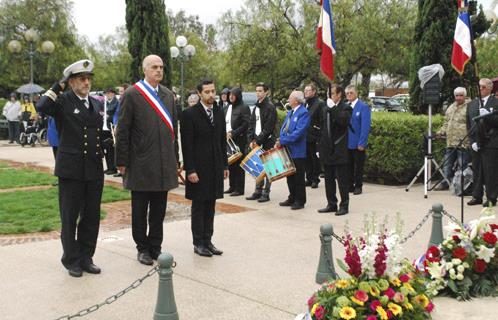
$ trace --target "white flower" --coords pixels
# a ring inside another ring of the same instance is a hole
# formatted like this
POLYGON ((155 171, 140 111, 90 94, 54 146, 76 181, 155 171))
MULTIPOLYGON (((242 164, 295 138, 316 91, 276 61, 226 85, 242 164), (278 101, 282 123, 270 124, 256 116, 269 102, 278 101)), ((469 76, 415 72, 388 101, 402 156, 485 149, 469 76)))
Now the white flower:
POLYGON ((470 267, 468 263, 467 262, 463 262, 462 266, 465 268, 469 268, 470 267))
POLYGON ((456 275, 453 273, 452 275, 450 272, 450 277, 453 281, 454 280, 456 279, 456 275))
POLYGON ((450 275, 454 275, 456 273, 455 270, 456 269, 450 269, 449 271, 450 275))
POLYGON ((453 264, 451 262, 447 262, 445 266, 446 270, 449 270, 453 268, 453 264))
POLYGON ((451 250, 452 248, 453 250, 453 245, 452 244, 448 244, 447 247, 447 248, 451 250))
POLYGON ((445 269, 440 264, 436 263, 431 263, 429 267, 428 266, 428 271, 431 276, 432 279, 441 279, 445 274, 445 269))
POLYGON ((461 260, 457 258, 453 258, 451 262, 454 264, 452 265, 457 265, 461 264, 461 260))
POLYGON ((487 248, 486 246, 482 245, 480 245, 479 250, 475 253, 477 253, 478 258, 483 260, 487 263, 489 263, 492 257, 493 258, 495 255, 495 248, 487 248))
POLYGON ((457 267, 457 271, 460 273, 463 273, 465 269, 466 268, 462 265, 460 265, 457 267))
POLYGON ((456 279, 461 281, 461 280, 465 279, 464 278, 463 274, 458 274, 456 277, 456 279))
POLYGON ((485 215, 487 216, 482 216, 477 220, 473 220, 469 222, 469 226, 471 229, 470 235, 470 239, 472 240, 478 235, 482 228, 488 224, 488 223, 493 221, 495 217, 494 215, 485 215))

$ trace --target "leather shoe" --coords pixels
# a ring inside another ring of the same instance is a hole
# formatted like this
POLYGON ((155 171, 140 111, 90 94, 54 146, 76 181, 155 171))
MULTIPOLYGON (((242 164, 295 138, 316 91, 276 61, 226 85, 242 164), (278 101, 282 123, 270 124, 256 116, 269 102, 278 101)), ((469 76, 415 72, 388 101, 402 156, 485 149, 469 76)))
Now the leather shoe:
POLYGON ((362 193, 362 188, 355 188, 353 192, 354 195, 358 195, 362 193))
POLYGON ((117 173, 112 176, 114 177, 122 177, 123 175, 119 172, 117 172, 117 173))
POLYGON ((279 203, 279 205, 284 207, 287 206, 292 206, 294 202, 289 200, 290 199, 288 199, 284 201, 279 203))
POLYGON ((325 208, 317 210, 318 213, 324 213, 337 212, 337 206, 331 205, 327 205, 325 208))
POLYGON ((335 213, 336 216, 340 216, 348 214, 348 212, 349 212, 347 208, 340 208, 338 212, 335 213))
POLYGON ((467 202, 467 205, 471 206, 476 205, 482 204, 483 203, 482 199, 480 199, 472 198, 471 200, 467 202))
POLYGON ((238 191, 235 191, 231 193, 230 196, 240 196, 244 194, 238 191))
POLYGON ((204 246, 200 246, 200 245, 198 246, 194 246, 194 252, 199 255, 202 256, 207 257, 211 257, 213 254, 209 249, 204 246))
POLYGON ((154 260, 157 260, 159 256, 162 253, 159 251, 154 251, 152 250, 148 253, 150 253, 150 257, 154 260))
POLYGON ((312 181, 306 181, 305 184, 306 188, 307 187, 312 185, 312 181))
POLYGON ((349 193, 353 193, 355 189, 355 188, 356 187, 353 186, 349 187, 349 191, 348 189, 349 193))
POLYGON ((117 173, 117 170, 115 169, 107 169, 109 170, 105 170, 104 173, 104 174, 109 175, 113 175, 117 173))
POLYGON ((218 249, 211 243, 207 246, 207 249, 214 255, 222 255, 223 253, 223 251, 218 249))
POLYGON ((83 271, 82 273, 82 268, 78 266, 74 267, 72 267, 68 268, 68 272, 70 276, 75 277, 82 277, 83 271))
POLYGON ((268 195, 262 195, 257 201, 260 203, 266 202, 270 201, 270 199, 268 195))
POLYGON ((230 188, 224 191, 225 194, 230 194, 234 192, 234 189, 232 188, 230 188))
POLYGON ((311 188, 314 189, 318 188, 318 184, 320 184, 318 182, 314 182, 311 184, 311 188))
POLYGON ((93 263, 89 262, 81 265, 82 270, 88 273, 95 274, 99 274, 101 273, 101 269, 93 263))
POLYGON ((304 207, 304 205, 303 204, 295 203, 291 205, 291 210, 296 210, 303 209, 304 207))
POLYGON ((152 257, 150 256, 149 252, 139 252, 137 255, 137 259, 141 264, 148 265, 152 265, 153 263, 152 257))
POLYGON ((250 196, 245 198, 247 199, 245 200, 255 200, 259 199, 262 195, 259 193, 254 193, 250 196))
POLYGON ((483 207, 486 208, 491 207, 489 206, 493 207, 496 206, 496 199, 495 201, 489 200, 487 200, 487 201, 483 203, 483 207))

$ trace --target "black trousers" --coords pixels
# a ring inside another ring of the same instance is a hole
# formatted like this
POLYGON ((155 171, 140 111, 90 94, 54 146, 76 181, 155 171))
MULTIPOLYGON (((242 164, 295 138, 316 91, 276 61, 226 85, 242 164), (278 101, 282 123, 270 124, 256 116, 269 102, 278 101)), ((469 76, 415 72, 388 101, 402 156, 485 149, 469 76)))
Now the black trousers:
POLYGON ((193 242, 194 246, 202 245, 206 246, 211 243, 211 239, 214 231, 214 224, 215 206, 216 200, 214 199, 212 200, 193 200, 191 208, 191 227, 193 238, 193 242))
POLYGON ((54 154, 54 160, 56 159, 58 148, 57 146, 52 146, 53 156, 54 154))
POLYGON ((161 253, 161 247, 163 239, 163 223, 166 212, 167 200, 167 192, 165 191, 154 192, 150 191, 131 191, 132 199, 131 198, 132 211, 132 235, 135 242, 137 250, 140 252, 149 252, 153 255, 161 253))
POLYGON ((18 121, 8 121, 8 128, 9 142, 14 142, 20 143, 20 122, 18 121))
POLYGON ((324 165, 325 181, 326 198, 329 206, 337 206, 338 200, 336 194, 336 180, 338 185, 341 198, 340 207, 348 209, 349 203, 349 188, 350 184, 349 175, 348 165, 324 165))
POLYGON ((240 157, 242 158, 238 160, 231 165, 229 167, 229 185, 230 189, 233 189, 233 191, 239 192, 243 194, 245 190, 245 172, 240 166, 241 160, 242 162, 243 157, 240 157))
POLYGON ((482 165, 483 161, 482 162, 482 157, 483 149, 476 153, 473 149, 471 152, 472 158, 473 181, 473 188, 472 197, 479 200, 483 198, 484 190, 483 186, 484 182, 483 169, 482 165))
POLYGON ((353 150, 349 149, 349 163, 350 177, 349 175, 350 183, 350 188, 362 188, 363 184, 363 179, 364 167, 366 156, 366 152, 355 149, 353 150))
POLYGON ((306 148, 306 181, 318 183, 320 182, 319 176, 321 169, 320 162, 316 154, 317 152, 317 144, 313 142, 314 143, 307 143, 306 148))
POLYGON ((265 176, 265 177, 261 182, 257 183, 256 184, 254 193, 259 194, 266 195, 264 196, 269 196, 271 189, 271 183, 267 176, 265 176))
POLYGON ((288 200, 293 203, 304 205, 306 202, 306 198, 305 175, 305 158, 301 158, 297 159, 293 159, 296 169, 295 174, 287 177, 287 182, 289 193, 288 200))
POLYGON ((99 229, 100 221, 100 208, 103 185, 103 179, 88 181, 84 181, 59 177, 58 181, 59 191, 59 205, 61 221, 61 240, 63 249, 62 264, 67 268, 78 266, 82 263, 92 262, 92 258, 95 251, 99 229))
POLYGON ((115 153, 113 140, 112 135, 113 134, 109 131, 102 130, 101 138, 107 169, 108 170, 116 170, 115 159, 115 153))
POLYGON ((482 151, 482 177, 484 177, 484 183, 486 187, 486 197, 488 201, 496 202, 498 195, 498 149, 484 148, 482 151))

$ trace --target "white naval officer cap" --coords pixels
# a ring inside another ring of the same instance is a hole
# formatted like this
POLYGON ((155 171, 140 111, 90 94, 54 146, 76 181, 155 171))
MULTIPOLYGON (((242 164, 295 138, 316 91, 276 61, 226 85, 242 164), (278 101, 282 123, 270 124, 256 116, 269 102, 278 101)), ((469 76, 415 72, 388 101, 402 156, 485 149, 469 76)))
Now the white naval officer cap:
POLYGON ((91 61, 87 59, 83 59, 76 62, 75 62, 66 68, 63 72, 64 78, 68 78, 85 74, 93 75, 93 73, 94 63, 91 61))

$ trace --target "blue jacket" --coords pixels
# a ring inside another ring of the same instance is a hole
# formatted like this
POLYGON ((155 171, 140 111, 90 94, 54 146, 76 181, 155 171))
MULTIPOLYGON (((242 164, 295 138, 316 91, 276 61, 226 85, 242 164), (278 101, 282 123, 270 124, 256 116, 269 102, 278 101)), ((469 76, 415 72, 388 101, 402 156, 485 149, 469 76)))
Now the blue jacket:
POLYGON ((112 122, 115 127, 118 123, 118 118, 120 110, 120 103, 118 102, 116 109, 113 116, 112 122))
POLYGON ((59 143, 59 137, 55 121, 53 117, 49 116, 48 118, 47 137, 48 142, 50 146, 54 147, 58 147, 59 143))
POLYGON ((366 148, 368 143, 368 138, 371 126, 371 111, 369 106, 364 101, 358 100, 353 109, 353 111, 348 132, 348 149, 357 149, 359 145, 366 148))
POLYGON ((292 111, 288 112, 280 131, 280 144, 283 146, 287 146, 289 150, 291 158, 297 159, 298 158, 306 158, 306 139, 307 131, 310 121, 309 115, 308 111, 304 105, 300 105, 290 117, 292 111), (290 121, 290 124, 286 124, 290 121))

